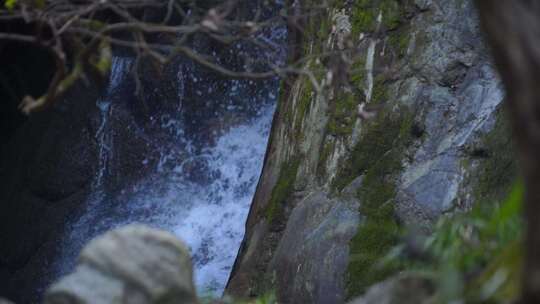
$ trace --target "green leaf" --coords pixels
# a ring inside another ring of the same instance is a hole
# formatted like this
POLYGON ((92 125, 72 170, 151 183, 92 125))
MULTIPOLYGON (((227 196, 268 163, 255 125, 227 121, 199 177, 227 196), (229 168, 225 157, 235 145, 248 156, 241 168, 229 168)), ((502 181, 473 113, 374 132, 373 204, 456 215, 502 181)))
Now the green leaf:
POLYGON ((19 0, 5 0, 4 5, 8 10, 13 10, 18 1, 19 0))
POLYGON ((501 207, 497 209, 489 224, 488 231, 493 232, 497 231, 497 227, 502 223, 507 223, 512 220, 519 217, 522 211, 522 203, 524 195, 524 186, 520 181, 513 189, 508 199, 501 207))

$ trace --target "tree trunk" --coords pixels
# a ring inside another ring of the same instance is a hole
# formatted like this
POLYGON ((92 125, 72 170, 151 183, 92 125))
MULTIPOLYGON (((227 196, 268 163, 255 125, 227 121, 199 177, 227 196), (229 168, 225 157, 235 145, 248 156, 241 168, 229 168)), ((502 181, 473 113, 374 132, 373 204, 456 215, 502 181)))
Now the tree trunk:
POLYGON ((540 1, 534 0, 476 0, 482 25, 487 35, 488 42, 491 46, 494 59, 507 91, 506 104, 510 114, 513 126, 526 188, 525 199, 525 217, 527 225, 525 243, 525 256, 523 274, 523 286, 521 303, 540 303, 540 217, 540 161, 540 1))

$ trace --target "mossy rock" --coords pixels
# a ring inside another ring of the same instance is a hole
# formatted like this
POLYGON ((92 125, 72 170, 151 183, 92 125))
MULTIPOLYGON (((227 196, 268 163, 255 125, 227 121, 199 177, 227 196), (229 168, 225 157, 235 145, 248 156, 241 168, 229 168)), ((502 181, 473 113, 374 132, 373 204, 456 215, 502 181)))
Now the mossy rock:
POLYGON ((286 162, 281 166, 280 173, 278 180, 272 191, 271 197, 265 211, 265 216, 269 223, 273 223, 277 219, 279 218, 283 211, 283 208, 287 200, 290 196, 294 190, 294 185, 296 178, 300 162, 299 159, 293 159, 293 160, 286 162))
POLYGON ((410 40, 410 35, 407 31, 403 30, 399 31, 396 31, 390 34, 388 38, 388 43, 390 46, 394 51, 398 58, 401 58, 407 55, 407 51, 409 46, 410 40))
POLYGON ((295 138, 300 141, 302 134, 302 124, 305 116, 308 112, 311 104, 314 98, 316 98, 316 93, 313 89, 313 85, 310 80, 305 76, 303 82, 303 86, 301 89, 301 94, 298 99, 295 109, 290 109, 295 111, 295 119, 294 126, 295 138))
POLYGON ((372 32, 376 30, 378 25, 377 20, 380 14, 382 15, 381 26, 388 30, 396 29, 400 24, 402 20, 404 11, 404 4, 397 0, 359 0, 354 3, 352 10, 352 32, 357 35, 360 33, 372 32))
POLYGON ((343 167, 340 173, 333 182, 334 190, 340 191, 355 178, 363 174, 368 178, 370 172, 395 171, 401 168, 401 155, 405 147, 411 142, 414 123, 414 116, 409 110, 403 107, 394 113, 388 110, 381 111, 373 121, 366 121, 366 125, 361 135, 360 141, 356 144, 351 153, 351 157, 346 166, 343 167))
POLYGON ((325 142, 317 167, 317 173, 318 177, 322 178, 327 174, 326 167, 327 162, 329 158, 333 152, 335 148, 335 142, 332 140, 326 143, 325 142))
POLYGON ((501 108, 497 113, 497 118, 494 128, 480 139, 480 143, 478 147, 469 152, 473 158, 479 159, 479 164, 471 178, 471 183, 474 185, 473 190, 474 201, 490 203, 503 201, 507 196, 518 177, 517 158, 514 149, 515 145, 512 140, 510 124, 504 112, 501 108))
POLYGON ((338 136, 346 136, 351 134, 356 120, 356 110, 358 103, 358 98, 355 94, 349 93, 342 93, 330 103, 331 113, 330 118, 327 127, 327 132, 333 135, 338 136))
POLYGON ((357 176, 364 175, 363 183, 357 194, 361 204, 359 212, 365 219, 350 243, 350 261, 348 267, 346 279, 347 294, 349 298, 364 293, 367 287, 384 279, 399 270, 398 265, 380 265, 381 260, 398 242, 401 229, 394 215, 396 188, 395 180, 402 167, 403 154, 413 140, 412 131, 414 124, 414 114, 405 107, 395 112, 388 110, 381 112, 379 117, 372 121, 368 122, 361 135, 361 139, 353 150, 351 158, 334 183, 335 190, 340 191, 357 176))

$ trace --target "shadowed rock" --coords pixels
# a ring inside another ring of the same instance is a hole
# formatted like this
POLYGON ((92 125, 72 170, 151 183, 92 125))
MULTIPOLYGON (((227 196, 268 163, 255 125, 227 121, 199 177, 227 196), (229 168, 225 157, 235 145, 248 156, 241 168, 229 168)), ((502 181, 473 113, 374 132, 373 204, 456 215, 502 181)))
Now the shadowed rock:
POLYGON ((347 304, 430 304, 434 303, 434 293, 435 291, 433 283, 427 279, 420 276, 408 273, 405 273, 389 279, 373 286, 367 291, 365 295, 350 302, 347 304))
POLYGON ((171 234, 139 225, 131 225, 111 231, 92 241, 84 248, 79 258, 78 264, 74 272, 61 279, 48 290, 45 297, 45 304, 95 304, 132 303, 136 304, 159 303, 191 304, 197 302, 192 276, 192 265, 187 247, 171 234))

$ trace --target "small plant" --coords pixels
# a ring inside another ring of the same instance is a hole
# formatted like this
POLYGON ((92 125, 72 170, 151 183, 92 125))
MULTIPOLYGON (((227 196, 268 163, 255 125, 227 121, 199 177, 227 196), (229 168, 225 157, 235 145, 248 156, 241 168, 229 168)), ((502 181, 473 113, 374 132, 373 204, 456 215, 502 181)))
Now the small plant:
POLYGON ((4 5, 8 10, 13 10, 16 4, 17 4, 17 0, 5 0, 4 5))
POLYGON ((249 302, 249 304, 275 304, 277 303, 276 298, 274 293, 269 293, 267 294, 262 296, 258 298, 252 302, 249 302))
POLYGON ((218 298, 214 296, 210 295, 204 296, 199 299, 202 304, 277 304, 276 296, 274 292, 270 292, 251 300, 240 300, 232 298, 228 296, 224 296, 223 298, 218 298))
POLYGON ((387 259, 395 263, 397 259, 403 264, 403 268, 414 270, 427 274, 437 285, 437 297, 440 303, 506 303, 515 299, 519 293, 523 250, 522 246, 523 224, 521 213, 524 188, 519 183, 514 188, 507 200, 501 203, 479 204, 469 212, 456 214, 442 218, 436 225, 432 234, 420 242, 423 253, 421 259, 406 258, 397 258, 403 253, 407 251, 407 245, 403 244, 396 248, 387 259))

